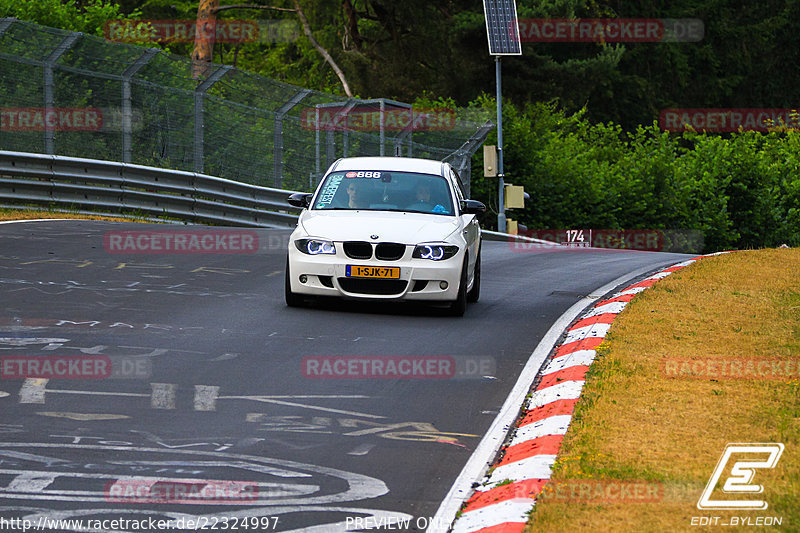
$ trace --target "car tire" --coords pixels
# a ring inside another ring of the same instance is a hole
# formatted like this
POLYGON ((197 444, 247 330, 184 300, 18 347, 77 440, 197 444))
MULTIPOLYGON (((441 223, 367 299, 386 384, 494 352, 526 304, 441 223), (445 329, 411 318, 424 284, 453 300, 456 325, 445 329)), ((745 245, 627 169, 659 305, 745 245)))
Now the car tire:
POLYGON ((474 270, 474 279, 473 286, 467 294, 467 300, 470 304, 478 301, 480 296, 481 268, 481 253, 480 249, 479 249, 474 270))
POLYGON ((451 316, 463 316, 466 310, 467 304, 467 285, 468 277, 467 279, 468 257, 465 257, 464 263, 462 266, 459 287, 456 300, 451 303, 448 311, 451 316))
POLYGON ((303 300, 301 296, 291 291, 289 261, 288 256, 286 261, 285 278, 285 301, 288 307, 301 307, 303 304, 303 300))

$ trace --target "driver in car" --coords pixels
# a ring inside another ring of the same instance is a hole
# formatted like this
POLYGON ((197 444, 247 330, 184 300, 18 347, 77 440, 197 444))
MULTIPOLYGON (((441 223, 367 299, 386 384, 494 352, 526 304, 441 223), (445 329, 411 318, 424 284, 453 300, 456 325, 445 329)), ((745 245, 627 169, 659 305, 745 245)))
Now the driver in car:
POLYGON ((347 186, 346 191, 349 197, 347 207, 355 209, 361 209, 369 207, 369 204, 365 187, 366 184, 352 180, 347 182, 347 186))

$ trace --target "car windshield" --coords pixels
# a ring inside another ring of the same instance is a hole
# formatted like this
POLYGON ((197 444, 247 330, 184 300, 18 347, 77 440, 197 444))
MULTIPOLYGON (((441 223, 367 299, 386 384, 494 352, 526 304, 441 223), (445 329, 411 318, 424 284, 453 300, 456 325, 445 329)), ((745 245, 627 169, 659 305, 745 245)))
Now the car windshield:
POLYGON ((331 210, 335 209, 352 210, 401 211, 426 213, 442 215, 451 215, 455 213, 448 182, 441 176, 395 171, 338 171, 328 175, 321 187, 312 207, 316 210, 331 210))

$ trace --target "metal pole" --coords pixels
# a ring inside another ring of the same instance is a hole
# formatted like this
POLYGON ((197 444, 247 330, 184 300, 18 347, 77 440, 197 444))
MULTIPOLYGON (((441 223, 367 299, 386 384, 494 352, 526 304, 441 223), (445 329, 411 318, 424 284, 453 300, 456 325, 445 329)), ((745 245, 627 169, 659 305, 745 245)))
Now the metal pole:
POLYGON ((326 155, 325 168, 331 165, 336 158, 335 151, 334 126, 329 129, 326 133, 326 155))
MULTIPOLYGON (((333 123, 337 125, 337 127, 341 124, 340 119, 344 118, 344 127, 342 127, 342 157, 348 157, 349 145, 349 114, 358 101, 352 100, 336 112, 333 119, 333 123)), ((331 163, 336 157, 335 153, 332 153, 331 163)))
MULTIPOLYGON (((44 86, 45 114, 54 111, 55 105, 55 92, 54 69, 56 63, 61 56, 71 47, 81 34, 74 32, 70 32, 62 41, 50 55, 44 60, 44 86)), ((55 129, 50 127, 44 127, 45 153, 51 155, 55 154, 55 129)))
POLYGON ((122 73, 122 141, 123 153, 122 162, 127 163, 132 163, 132 117, 133 113, 132 108, 131 81, 132 77, 156 55, 159 50, 153 49, 148 49, 131 65, 122 73))
POLYGON ((310 89, 303 89, 297 93, 287 102, 283 104, 276 113, 274 120, 273 139, 273 160, 274 186, 278 188, 283 187, 283 122, 286 114, 308 95, 312 92, 310 89))
POLYGON ((379 153, 381 157, 385 155, 385 103, 382 98, 380 101, 380 149, 379 153))
POLYGON ((200 173, 204 173, 204 96, 207 91, 233 67, 225 65, 220 67, 216 70, 204 81, 197 86, 194 93, 195 98, 194 115, 194 124, 195 128, 194 135, 194 171, 200 173))
POLYGON ((506 233, 506 218, 504 204, 504 181, 503 158, 502 110, 501 83, 501 56, 495 56, 496 64, 496 88, 497 92, 496 96, 497 106, 497 133, 498 139, 497 143, 498 161, 498 196, 499 200, 498 217, 498 231, 502 233, 506 233))
POLYGON ((315 138, 315 180, 319 176, 321 172, 320 157, 320 111, 319 104, 317 104, 316 109, 316 115, 315 138))

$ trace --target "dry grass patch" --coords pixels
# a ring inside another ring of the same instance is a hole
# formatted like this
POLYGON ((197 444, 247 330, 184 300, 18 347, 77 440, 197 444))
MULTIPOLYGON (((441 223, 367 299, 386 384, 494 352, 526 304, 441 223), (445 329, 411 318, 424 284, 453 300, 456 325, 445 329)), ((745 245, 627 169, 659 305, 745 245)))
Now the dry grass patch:
POLYGON ((141 220, 128 217, 113 217, 101 215, 88 215, 72 213, 50 212, 46 211, 15 209, 0 209, 0 221, 26 220, 45 219, 70 219, 93 220, 115 221, 134 222, 144 222, 141 220))
MULTIPOLYGON (((720 516, 722 521, 735 514, 742 517, 781 516, 784 525, 765 529, 773 531, 800 531, 800 462, 797 457, 800 440, 800 383, 795 365, 794 378, 770 379, 752 375, 747 379, 732 379, 716 374, 695 379, 668 376, 663 363, 671 357, 705 362, 710 357, 729 363, 764 360, 800 363, 800 249, 746 251, 704 259, 662 280, 636 298, 616 320, 593 365, 553 475, 554 480, 596 479, 647 480, 663 486, 663 499, 657 503, 586 503, 541 501, 537 503, 526 531, 573 531, 586 528, 597 531, 668 531, 705 530, 689 524, 693 516, 720 516), (784 443, 785 451, 775 470, 758 470, 754 483, 762 484, 769 507, 766 511, 698 511, 696 504, 727 443, 784 443)), ((726 527, 726 531, 753 529, 726 527)))

